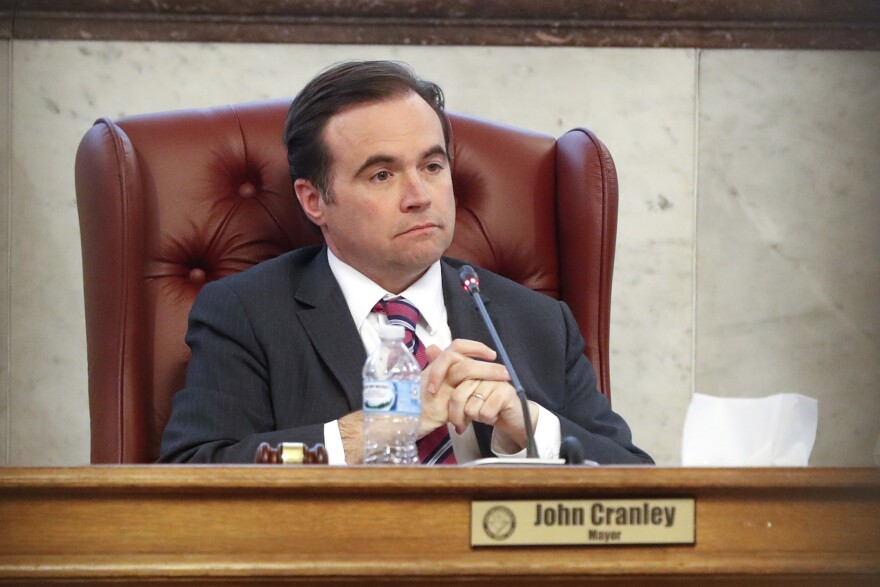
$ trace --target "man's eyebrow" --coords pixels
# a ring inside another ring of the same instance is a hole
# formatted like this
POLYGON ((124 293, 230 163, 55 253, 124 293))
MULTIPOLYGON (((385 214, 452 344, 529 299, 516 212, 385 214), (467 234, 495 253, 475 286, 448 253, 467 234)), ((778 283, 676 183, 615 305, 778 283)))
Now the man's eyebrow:
MULTIPOLYGON (((369 157, 358 169, 353 176, 358 177, 362 172, 371 167, 378 164, 389 164, 394 162, 398 159, 390 155, 384 154, 377 154, 369 157)), ((427 149, 421 154, 420 159, 426 159, 436 155, 441 155, 449 162, 449 157, 444 147, 438 144, 427 149)))
POLYGON ((447 162, 449 161, 449 157, 447 152, 445 148, 438 144, 428 149, 422 153, 421 159, 426 159, 431 157, 435 155, 443 155, 447 162))
POLYGON ((355 177, 359 176, 362 172, 371 167, 378 164, 386 164, 394 162, 396 159, 390 155, 382 154, 375 154, 377 155, 370 156, 358 169, 354 175, 355 177))

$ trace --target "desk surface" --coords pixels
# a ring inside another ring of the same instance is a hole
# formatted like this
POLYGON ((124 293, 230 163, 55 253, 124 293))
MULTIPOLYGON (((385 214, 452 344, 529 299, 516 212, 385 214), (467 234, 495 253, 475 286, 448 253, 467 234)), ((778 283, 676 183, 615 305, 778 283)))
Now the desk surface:
POLYGON ((0 469, 0 581, 97 580, 120 583, 161 581, 186 585, 197 579, 225 582, 355 579, 361 582, 432 580, 487 583, 547 580, 565 582, 637 580, 646 584, 681 580, 763 583, 879 584, 880 578, 880 469, 683 469, 640 467, 566 468, 365 467, 201 466, 146 466, 0 469), (694 545, 540 547, 489 549, 470 547, 470 503, 475 500, 630 498, 694 497, 696 504, 696 541, 694 545))

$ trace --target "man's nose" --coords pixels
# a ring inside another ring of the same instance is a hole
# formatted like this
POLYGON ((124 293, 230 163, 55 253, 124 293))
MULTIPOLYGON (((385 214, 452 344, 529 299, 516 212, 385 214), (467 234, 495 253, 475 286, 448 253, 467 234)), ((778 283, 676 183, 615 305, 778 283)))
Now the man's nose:
POLYGON ((431 201, 430 194, 424 181, 417 173, 407 175, 405 183, 403 187, 403 193, 401 199, 401 206, 404 210, 430 207, 431 201))

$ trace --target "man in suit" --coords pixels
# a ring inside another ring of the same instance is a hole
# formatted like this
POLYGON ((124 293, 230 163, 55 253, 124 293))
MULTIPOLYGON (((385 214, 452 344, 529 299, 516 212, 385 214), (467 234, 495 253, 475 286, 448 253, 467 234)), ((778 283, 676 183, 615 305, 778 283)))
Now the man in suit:
POLYGON ((389 320, 378 303, 401 302, 416 308, 415 342, 423 351, 421 439, 436 438, 453 460, 464 462, 485 456, 523 456, 528 418, 541 456, 556 457, 562 436, 573 435, 582 442, 586 458, 602 463, 651 463, 650 457, 632 444, 629 429, 596 388, 594 371, 583 354, 584 343, 567 305, 485 271, 479 272, 487 304, 530 399, 525 413, 469 297, 458 284, 458 261, 441 257, 453 240, 455 209, 448 153, 449 133, 440 87, 416 77, 407 67, 392 62, 352 62, 334 66, 313 79, 293 101, 284 130, 294 190, 306 217, 322 231, 326 245, 297 250, 237 275, 206 285, 193 306, 186 340, 193 352, 185 388, 174 397, 172 414, 163 436, 161 462, 250 462, 259 442, 324 442, 332 463, 358 463, 363 455, 360 371, 368 352, 378 341, 378 328, 389 320))

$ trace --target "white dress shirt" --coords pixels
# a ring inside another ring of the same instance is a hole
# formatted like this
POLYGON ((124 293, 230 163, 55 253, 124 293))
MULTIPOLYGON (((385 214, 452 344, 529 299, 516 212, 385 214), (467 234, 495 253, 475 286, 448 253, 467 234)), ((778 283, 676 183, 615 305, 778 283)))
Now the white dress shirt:
MULTIPOLYGON (((384 298, 399 297, 390 293, 361 273, 337 258, 328 248, 327 252, 330 269, 339 284, 368 355, 379 343, 378 327, 387 322, 387 315, 371 312, 377 301, 384 298)), ((420 318, 416 326, 416 334, 425 347, 435 345, 442 349, 448 347, 452 341, 443 294, 440 262, 436 261, 422 277, 399 295, 412 303, 420 311, 420 318)), ((558 416, 538 405, 538 420, 535 429, 535 441, 539 456, 545 458, 557 458, 561 439, 561 430, 558 416)), ((447 424, 457 462, 463 463, 481 458, 476 436, 471 425, 459 436, 452 425, 447 424)), ((345 456, 338 421, 334 420, 324 424, 324 435, 329 464, 345 465, 345 456)), ((498 457, 526 457, 525 449, 513 453, 509 452, 513 442, 497 429, 492 435, 491 450, 498 457)))

